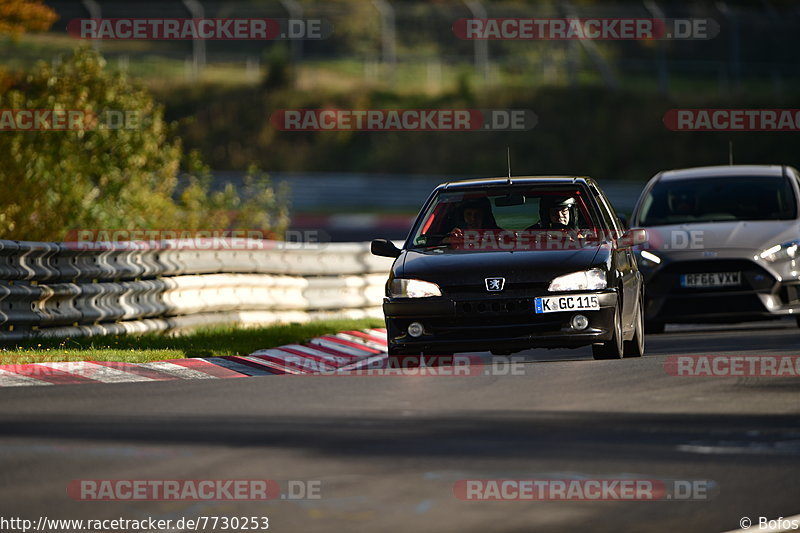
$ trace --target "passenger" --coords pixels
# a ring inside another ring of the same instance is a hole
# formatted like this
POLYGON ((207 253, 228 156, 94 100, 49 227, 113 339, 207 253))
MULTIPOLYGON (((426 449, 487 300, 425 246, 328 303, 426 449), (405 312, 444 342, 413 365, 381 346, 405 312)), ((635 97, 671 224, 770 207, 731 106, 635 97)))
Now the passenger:
POLYGON ((448 244, 453 243, 462 242, 464 238, 464 231, 471 230, 496 230, 500 229, 496 222, 492 211, 490 202, 488 198, 484 197, 466 201, 460 208, 460 220, 457 224, 441 242, 448 244))

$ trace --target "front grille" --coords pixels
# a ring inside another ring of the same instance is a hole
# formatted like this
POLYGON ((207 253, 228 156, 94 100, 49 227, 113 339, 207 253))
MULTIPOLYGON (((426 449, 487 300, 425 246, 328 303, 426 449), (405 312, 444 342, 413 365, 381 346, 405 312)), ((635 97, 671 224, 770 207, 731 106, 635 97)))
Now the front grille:
POLYGON ((530 314, 533 312, 533 303, 532 299, 524 298, 515 298, 513 299, 486 299, 482 300, 457 302, 456 307, 456 315, 462 317, 472 316, 530 314))
POLYGON ((786 284, 782 285, 779 296, 783 305, 800 305, 800 284, 796 283, 786 284))
POLYGON ((672 296, 665 301, 661 314, 668 316, 692 316, 710 314, 718 315, 723 314, 759 314, 765 312, 765 308, 759 298, 754 294, 734 294, 730 295, 721 295, 713 297, 702 298, 678 295, 672 296))
POLYGON ((647 282, 647 286, 652 291, 672 296, 679 294, 717 293, 730 293, 746 291, 769 292, 776 282, 772 275, 754 262, 748 260, 728 259, 716 259, 713 260, 681 261, 668 264, 647 282), (681 275, 697 273, 715 273, 718 272, 741 272, 741 284, 737 286, 723 287, 692 288, 682 287, 680 281, 681 275))

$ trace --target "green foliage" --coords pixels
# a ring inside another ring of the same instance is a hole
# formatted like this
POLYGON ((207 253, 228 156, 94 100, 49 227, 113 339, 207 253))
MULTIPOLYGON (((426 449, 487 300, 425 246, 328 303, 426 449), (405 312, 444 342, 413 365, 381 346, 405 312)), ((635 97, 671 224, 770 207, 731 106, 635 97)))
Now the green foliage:
POLYGON ((0 238, 32 240, 62 240, 70 229, 197 229, 201 228, 226 229, 236 222, 248 228, 280 232, 286 227, 288 207, 284 203, 285 191, 274 191, 265 177, 251 178, 247 197, 243 198, 230 186, 222 191, 210 192, 210 174, 195 153, 187 156, 188 184, 175 199, 182 156, 181 143, 163 117, 163 109, 147 91, 130 83, 124 75, 108 73, 102 56, 87 48, 80 48, 68 59, 55 66, 41 62, 26 77, 16 80, 0 97, 0 109, 80 110, 101 117, 98 126, 64 131, 3 131, 0 135, 0 186, 4 192, 0 200, 0 238), (122 128, 103 127, 110 112, 134 112, 122 128))

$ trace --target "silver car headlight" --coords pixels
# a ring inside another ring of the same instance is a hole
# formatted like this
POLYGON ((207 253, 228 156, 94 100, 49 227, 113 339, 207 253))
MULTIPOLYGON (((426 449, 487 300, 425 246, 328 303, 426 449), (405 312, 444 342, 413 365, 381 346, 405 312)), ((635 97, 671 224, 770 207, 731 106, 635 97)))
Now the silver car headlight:
POLYGON ((605 289, 607 286, 607 277, 605 272, 601 269, 591 269, 589 270, 576 272, 560 276, 552 280, 548 288, 549 292, 561 291, 584 290, 594 290, 605 289))
POLYGON ((762 251, 757 257, 765 260, 769 262, 774 262, 778 261, 795 259, 800 257, 800 240, 795 240, 778 245, 773 246, 762 251))
POLYGON ((437 296, 442 296, 440 288, 437 284, 415 279, 395 279, 391 281, 390 291, 391 297, 398 297, 419 298, 437 296))

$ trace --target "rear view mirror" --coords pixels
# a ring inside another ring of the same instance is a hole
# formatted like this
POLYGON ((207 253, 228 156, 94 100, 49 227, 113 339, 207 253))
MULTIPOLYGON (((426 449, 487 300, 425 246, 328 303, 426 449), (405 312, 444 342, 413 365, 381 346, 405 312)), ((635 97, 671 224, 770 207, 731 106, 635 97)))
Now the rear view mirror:
POLYGON ((371 242, 371 254, 378 256, 396 258, 400 255, 401 251, 391 241, 384 239, 376 239, 371 242))
POLYGON ((496 207, 505 207, 521 205, 525 204, 525 196, 521 194, 508 194, 508 195, 496 198, 494 202, 496 207))

